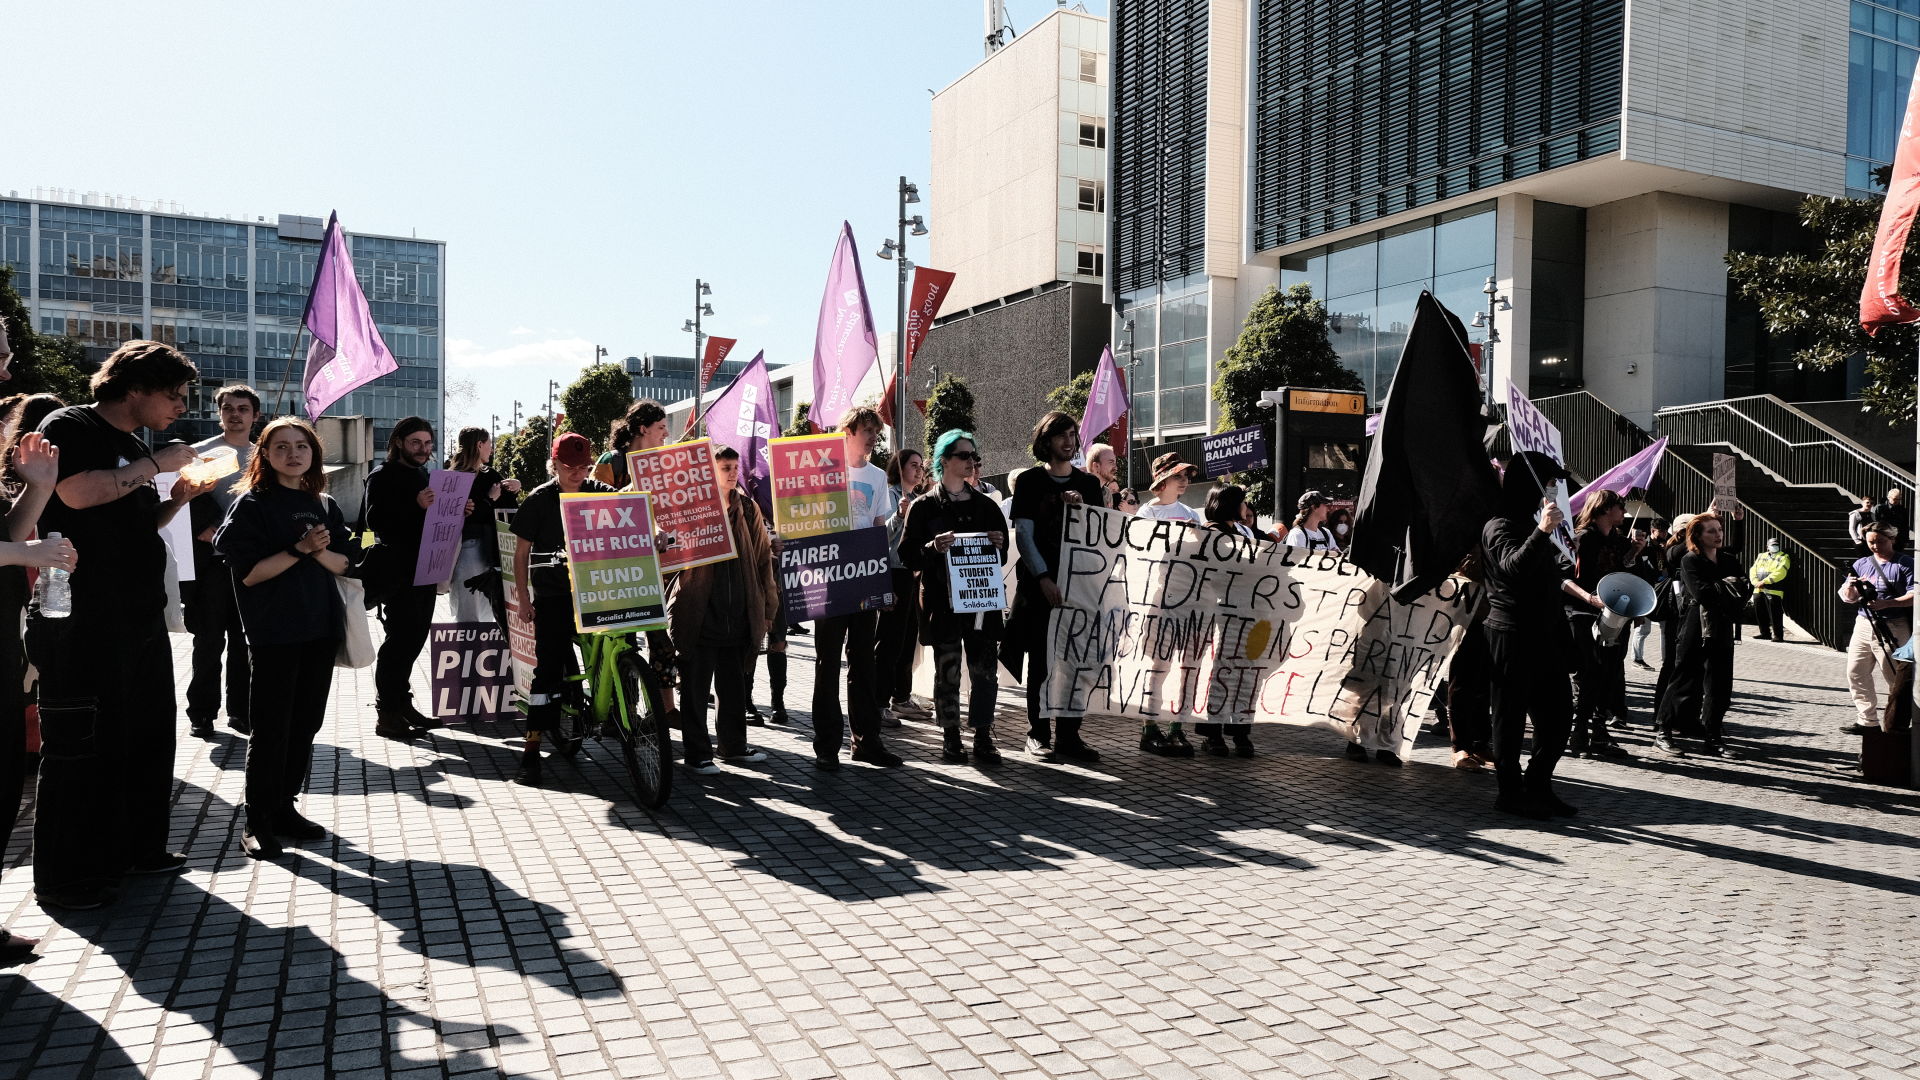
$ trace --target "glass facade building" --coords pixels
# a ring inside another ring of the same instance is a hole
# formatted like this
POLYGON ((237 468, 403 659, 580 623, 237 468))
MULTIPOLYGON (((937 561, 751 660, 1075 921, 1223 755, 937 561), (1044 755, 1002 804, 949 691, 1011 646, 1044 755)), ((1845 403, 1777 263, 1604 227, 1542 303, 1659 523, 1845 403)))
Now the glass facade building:
MULTIPOLYGON (((128 338, 150 338, 171 344, 193 359, 202 376, 187 415, 172 431, 197 438, 217 430, 211 391, 226 383, 250 382, 272 413, 298 410, 300 361, 290 357, 319 253, 319 229, 311 219, 280 218, 278 225, 44 201, 0 199, 0 264, 14 268, 13 286, 26 302, 39 332, 77 338, 95 365, 128 338)), ((443 282, 445 246, 437 241, 348 234, 357 277, 399 370, 343 398, 330 413, 371 417, 378 445, 401 417, 420 415, 441 426, 444 396, 443 282)))
POLYGON ((1915 66, 1920 57, 1920 0, 1850 0, 1847 143, 1847 188, 1857 195, 1878 189, 1871 176, 1874 169, 1891 163, 1915 66))
MULTIPOLYGON (((650 399, 664 406, 694 397, 698 376, 698 366, 694 358, 648 355, 639 357, 626 357, 624 365, 631 379, 634 399, 650 399)), ((710 380, 707 389, 707 398, 713 397, 752 362, 752 356, 724 360, 710 380)))

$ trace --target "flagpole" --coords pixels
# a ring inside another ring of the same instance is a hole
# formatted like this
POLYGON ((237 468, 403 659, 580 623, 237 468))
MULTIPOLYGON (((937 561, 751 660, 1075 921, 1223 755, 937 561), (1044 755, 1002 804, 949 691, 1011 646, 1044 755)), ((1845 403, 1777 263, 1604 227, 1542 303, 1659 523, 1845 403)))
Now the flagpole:
POLYGON ((306 328, 304 320, 296 327, 296 336, 291 348, 275 398, 280 404, 283 415, 288 415, 286 399, 293 367, 299 354, 298 345, 306 328))

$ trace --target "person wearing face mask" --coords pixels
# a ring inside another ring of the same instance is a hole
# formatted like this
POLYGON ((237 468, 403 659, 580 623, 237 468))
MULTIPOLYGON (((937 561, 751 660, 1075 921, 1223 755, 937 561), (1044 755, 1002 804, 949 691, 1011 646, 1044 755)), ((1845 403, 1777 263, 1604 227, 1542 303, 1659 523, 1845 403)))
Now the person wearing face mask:
POLYGON ((377 545, 367 556, 363 577, 370 605, 377 600, 385 636, 377 652, 374 675, 377 735, 404 741, 440 724, 415 708, 411 683, 414 667, 428 640, 438 587, 413 584, 427 511, 436 497, 427 475, 435 444, 432 426, 426 419, 414 415, 398 422, 390 435, 387 459, 368 474, 363 502, 364 523, 375 534, 377 545))
POLYGON ((1784 590, 1782 586, 1792 568, 1791 557, 1783 550, 1779 538, 1768 539, 1766 550, 1756 558, 1749 572, 1749 577, 1754 587, 1754 597, 1758 627, 1757 636, 1759 640, 1784 641, 1784 590))
POLYGON ((1348 545, 1352 519, 1352 510, 1343 506, 1330 509, 1327 520, 1327 526, 1331 531, 1336 549, 1345 551, 1348 545))

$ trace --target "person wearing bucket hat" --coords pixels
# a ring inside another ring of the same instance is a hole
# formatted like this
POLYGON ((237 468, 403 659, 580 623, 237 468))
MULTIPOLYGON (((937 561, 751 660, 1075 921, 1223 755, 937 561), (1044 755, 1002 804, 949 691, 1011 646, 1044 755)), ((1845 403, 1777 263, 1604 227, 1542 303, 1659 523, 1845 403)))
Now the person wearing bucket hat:
POLYGON ((1204 525, 1204 520, 1196 509, 1181 502, 1181 498, 1192 483, 1202 478, 1201 470, 1196 466, 1184 462, 1178 453, 1171 452, 1156 457, 1152 463, 1152 478, 1149 486, 1154 498, 1140 505, 1136 515, 1166 521, 1187 522, 1197 526, 1204 525))

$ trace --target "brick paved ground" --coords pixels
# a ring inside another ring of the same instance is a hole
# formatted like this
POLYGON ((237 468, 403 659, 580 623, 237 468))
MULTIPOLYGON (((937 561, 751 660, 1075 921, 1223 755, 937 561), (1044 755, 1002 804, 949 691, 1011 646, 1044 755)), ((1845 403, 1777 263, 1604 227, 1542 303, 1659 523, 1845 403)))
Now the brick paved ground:
MULTIPOLYGON (((0 1075, 287 1076, 1108 1077, 1911 1078, 1920 1068, 1913 987, 1920 983, 1920 796, 1849 781, 1839 658, 1804 646, 1746 644, 1732 729, 1738 762, 1569 763, 1566 794, 1586 810, 1576 823, 1538 827, 1491 814, 1491 778, 1453 773, 1435 745, 1398 771, 1345 761, 1331 733, 1262 727, 1257 761, 1144 759, 1115 724, 1093 731, 1108 760, 1095 769, 1041 766, 1013 756, 995 773, 938 764, 936 732, 912 723, 895 735, 908 769, 814 772, 804 729, 764 733, 772 761, 707 779, 682 774, 669 808, 652 816, 627 803, 603 753, 538 792, 504 783, 515 756, 496 729, 458 730, 406 747, 373 736, 368 678, 340 680, 306 807, 338 836, 259 866, 236 846, 242 744, 181 740, 175 838, 193 858, 184 877, 132 886, 111 912, 53 919, 30 903, 22 822, 0 883, 0 922, 47 939, 39 962, 0 974, 0 1075)), ((809 680, 798 670, 791 701, 805 703, 809 680)))

